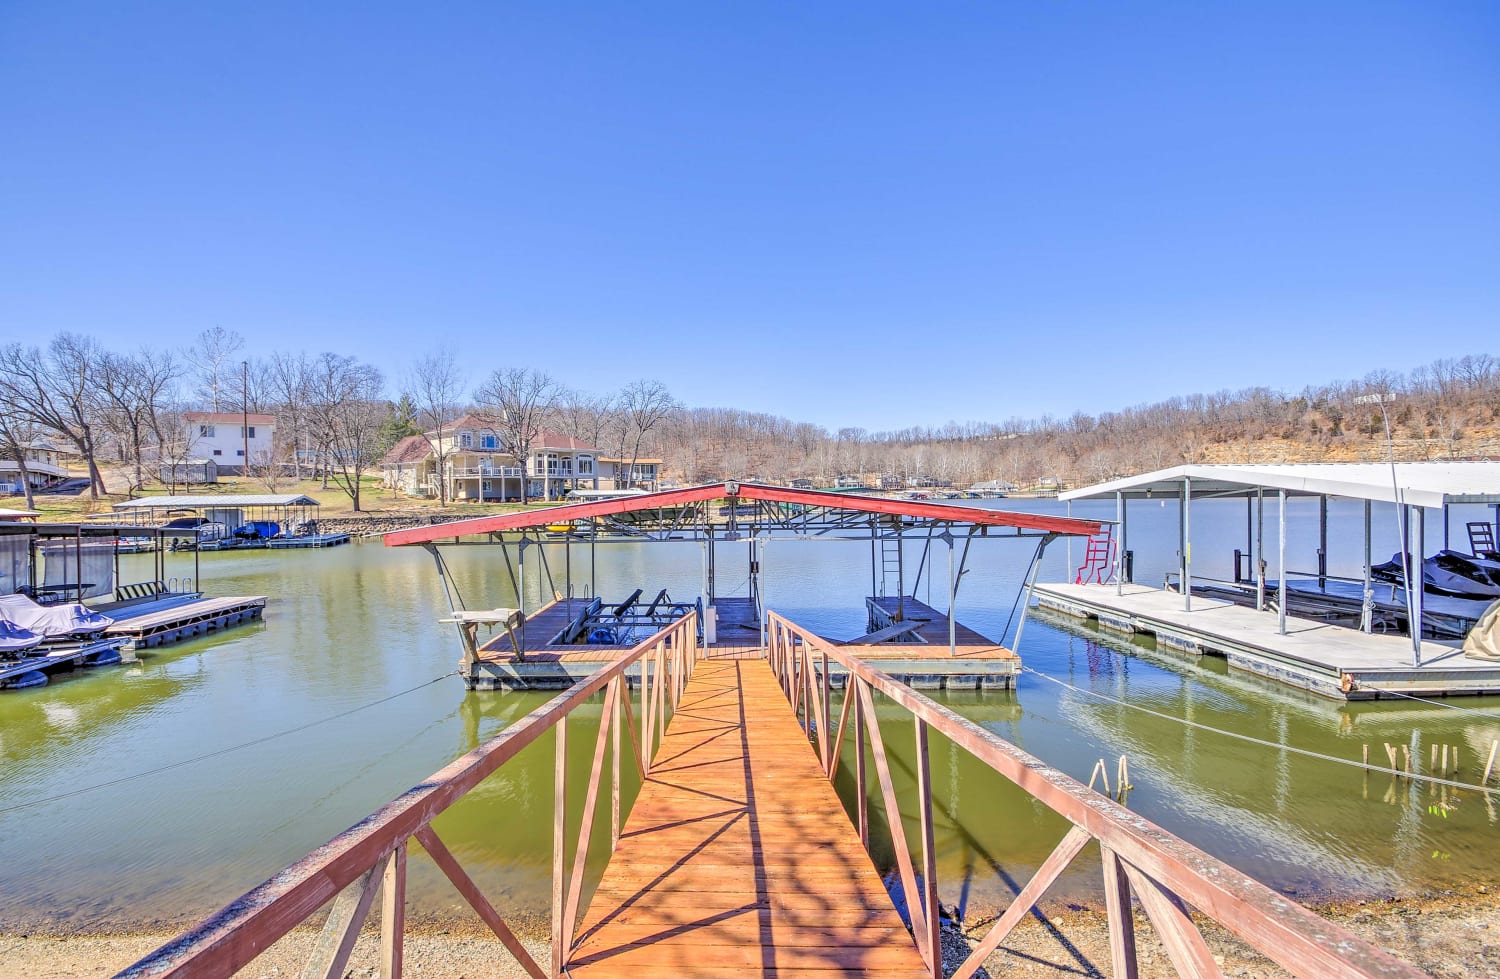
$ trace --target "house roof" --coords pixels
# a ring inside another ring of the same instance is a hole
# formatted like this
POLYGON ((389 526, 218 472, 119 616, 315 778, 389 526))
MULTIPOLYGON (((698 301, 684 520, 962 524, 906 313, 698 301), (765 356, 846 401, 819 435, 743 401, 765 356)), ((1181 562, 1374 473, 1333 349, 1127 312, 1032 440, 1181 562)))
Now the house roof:
MULTIPOLYGON (((539 430, 537 437, 533 441, 531 449, 559 450, 598 453, 598 449, 574 437, 546 428, 539 430)), ((465 429, 483 431, 500 432, 497 428, 483 417, 471 412, 454 419, 445 426, 445 433, 465 429)), ((437 435, 435 430, 428 435, 437 435)))
MULTIPOLYGON (((485 419, 473 413, 467 413, 450 421, 444 428, 445 433, 460 429, 494 430, 494 426, 485 419)), ((428 434, 437 434, 435 430, 428 434)))
POLYGON ((533 449, 557 449, 582 452, 597 453, 598 449, 574 437, 551 430, 543 429, 539 434, 537 439, 533 444, 533 449))
POLYGON ((320 506, 319 501, 303 494, 263 494, 259 495, 195 495, 153 496, 113 503, 112 509, 119 510, 177 508, 212 508, 320 506))
POLYGON ((419 434, 405 437, 396 443, 381 460, 381 465, 389 465, 410 464, 424 460, 433 454, 432 446, 427 437, 419 434))
POLYGON ((238 424, 244 423, 258 425, 275 425, 275 416, 268 414, 232 412, 184 412, 183 417, 186 421, 198 423, 211 423, 238 424))
POLYGON ((1437 509, 1450 503, 1500 503, 1500 462, 1423 462, 1415 463, 1337 463, 1257 465, 1186 465, 1128 477, 1060 493, 1059 500, 1113 497, 1118 492, 1129 498, 1176 498, 1186 478, 1195 496, 1250 496, 1258 489, 1285 490, 1291 495, 1320 495, 1385 502, 1398 502, 1437 509))

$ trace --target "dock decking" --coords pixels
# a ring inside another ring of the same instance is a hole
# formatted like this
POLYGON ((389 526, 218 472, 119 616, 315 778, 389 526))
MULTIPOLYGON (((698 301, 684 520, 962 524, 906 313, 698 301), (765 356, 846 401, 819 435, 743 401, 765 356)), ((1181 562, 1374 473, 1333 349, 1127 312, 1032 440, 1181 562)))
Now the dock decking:
POLYGON ((205 598, 183 603, 175 603, 163 608, 144 606, 134 615, 111 613, 117 620, 106 631, 107 636, 128 639, 136 649, 160 646, 258 618, 262 615, 267 599, 262 596, 205 598))
POLYGON ((567 973, 575 978, 672 974, 701 976, 792 975, 806 979, 837 976, 923 976, 921 958, 769 667, 763 660, 712 659, 698 663, 664 736, 659 753, 575 939, 567 973))
POLYGON ((1104 628, 1156 635, 1159 645, 1192 655, 1211 653, 1225 656, 1232 667, 1337 699, 1373 699, 1385 691, 1416 695, 1450 695, 1500 692, 1500 664, 1467 659, 1453 642, 1423 641, 1421 667, 1413 667, 1411 640, 1407 636, 1368 634, 1354 629, 1287 616, 1287 635, 1279 635, 1277 614, 1194 595, 1191 611, 1184 610, 1182 594, 1132 583, 1117 596, 1115 585, 1048 584, 1037 584, 1035 594, 1041 607, 1077 617, 1097 618, 1104 628))
MULTIPOLYGON (((842 647, 912 687, 923 689, 1011 689, 1022 666, 1018 655, 959 622, 955 624, 956 646, 949 648, 947 615, 910 596, 903 603, 904 622, 916 625, 917 642, 847 643, 842 647)), ((506 632, 497 629, 480 647, 475 689, 567 687, 629 651, 630 646, 601 644, 551 645, 551 641, 588 604, 586 599, 559 599, 529 614, 516 632, 525 656, 518 659, 506 632)), ((759 649, 760 628, 754 602, 744 597, 719 597, 714 605, 717 615, 716 645, 759 649)), ((894 615, 898 606, 896 597, 867 598, 872 623, 894 615)), ((842 668, 832 669, 842 678, 842 668)))

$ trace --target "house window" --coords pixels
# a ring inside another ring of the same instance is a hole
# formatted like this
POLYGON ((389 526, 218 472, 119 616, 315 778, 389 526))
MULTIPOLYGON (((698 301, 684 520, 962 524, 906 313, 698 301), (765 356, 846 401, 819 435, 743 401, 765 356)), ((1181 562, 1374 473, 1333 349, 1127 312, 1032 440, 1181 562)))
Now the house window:
POLYGON ((239 449, 241 450, 236 450, 236 456, 243 457, 244 453, 243 449, 239 449))
POLYGON ((241 437, 254 439, 256 436, 256 431, 254 426, 241 427, 241 437))
POLYGON ((221 456, 223 451, 215 448, 212 453, 215 456, 221 456))
POLYGON ((499 441, 497 436, 493 434, 486 434, 481 437, 481 441, 480 448, 487 450, 497 450, 499 447, 499 441))
POLYGON ((462 432, 459 437, 459 443, 461 447, 465 449, 472 448, 473 441, 472 438, 472 434, 468 432, 462 432))
POLYGON ((594 462, 592 458, 584 457, 578 458, 578 470, 581 475, 592 475, 594 470, 594 462))
POLYGON ((203 438, 211 438, 215 437, 215 426, 211 424, 199 425, 199 436, 203 438))
POLYGON ((487 479, 482 481, 482 487, 483 491, 487 492, 491 492, 493 490, 492 481, 487 479))

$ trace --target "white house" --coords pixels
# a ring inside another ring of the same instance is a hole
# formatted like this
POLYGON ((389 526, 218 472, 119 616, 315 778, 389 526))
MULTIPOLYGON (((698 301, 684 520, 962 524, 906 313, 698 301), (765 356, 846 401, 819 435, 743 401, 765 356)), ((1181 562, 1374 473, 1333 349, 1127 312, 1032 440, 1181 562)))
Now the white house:
MULTIPOLYGON (((43 487, 68 476, 68 471, 62 457, 65 451, 45 438, 36 438, 24 450, 28 480, 34 489, 43 487)), ((0 458, 0 491, 20 495, 24 489, 21 483, 20 466, 14 458, 0 458)))
POLYGON ((228 412, 184 412, 185 443, 183 458, 212 460, 221 474, 244 474, 247 462, 246 451, 248 445, 250 465, 273 457, 275 416, 267 414, 228 412))

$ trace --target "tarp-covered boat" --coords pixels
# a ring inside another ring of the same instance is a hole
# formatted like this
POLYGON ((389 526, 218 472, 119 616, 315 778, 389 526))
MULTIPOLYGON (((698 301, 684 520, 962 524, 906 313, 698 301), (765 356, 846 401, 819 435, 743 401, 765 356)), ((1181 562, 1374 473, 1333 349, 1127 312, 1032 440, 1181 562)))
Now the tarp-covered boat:
POLYGON ((0 658, 21 656, 25 651, 35 648, 42 643, 43 637, 8 620, 0 618, 0 658))
POLYGON ((44 641, 77 639, 98 635, 114 623, 113 619, 78 603, 61 604, 53 606, 40 606, 24 595, 0 596, 0 621, 6 621, 41 637, 44 641))

